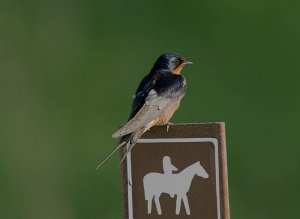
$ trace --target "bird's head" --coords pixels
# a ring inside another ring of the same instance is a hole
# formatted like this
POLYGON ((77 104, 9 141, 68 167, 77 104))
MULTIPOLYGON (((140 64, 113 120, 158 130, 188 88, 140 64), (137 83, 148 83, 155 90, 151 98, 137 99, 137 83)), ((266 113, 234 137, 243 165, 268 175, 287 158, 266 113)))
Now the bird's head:
POLYGON ((180 74, 181 71, 186 64, 193 64, 193 63, 188 61, 180 55, 172 53, 167 53, 162 55, 156 60, 156 61, 153 67, 152 71, 162 70, 166 70, 170 71, 174 74, 180 74))

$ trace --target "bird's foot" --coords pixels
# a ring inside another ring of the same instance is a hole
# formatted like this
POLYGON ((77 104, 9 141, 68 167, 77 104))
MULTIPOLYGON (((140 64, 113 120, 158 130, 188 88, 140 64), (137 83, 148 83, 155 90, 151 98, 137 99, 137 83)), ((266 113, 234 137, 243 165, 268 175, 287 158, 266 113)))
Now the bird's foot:
POLYGON ((173 123, 169 122, 167 124, 167 133, 169 130, 170 125, 173 125, 173 123))

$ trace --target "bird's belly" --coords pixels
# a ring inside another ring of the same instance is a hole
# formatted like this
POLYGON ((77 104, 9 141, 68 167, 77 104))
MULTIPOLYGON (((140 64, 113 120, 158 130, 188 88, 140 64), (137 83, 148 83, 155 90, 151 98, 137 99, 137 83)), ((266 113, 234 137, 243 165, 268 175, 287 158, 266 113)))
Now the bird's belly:
POLYGON ((178 108, 180 104, 180 100, 176 100, 178 101, 173 101, 175 102, 171 104, 157 119, 155 123, 155 125, 162 125, 168 123, 168 122, 171 118, 174 113, 178 108))

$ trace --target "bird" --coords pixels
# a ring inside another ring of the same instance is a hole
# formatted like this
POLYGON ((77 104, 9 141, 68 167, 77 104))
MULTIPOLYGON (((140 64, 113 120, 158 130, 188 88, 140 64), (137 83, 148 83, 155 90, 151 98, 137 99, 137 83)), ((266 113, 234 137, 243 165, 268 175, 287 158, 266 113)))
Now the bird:
POLYGON ((187 85, 185 77, 180 74, 184 66, 188 64, 194 64, 178 54, 172 53, 167 53, 159 56, 149 73, 141 81, 135 93, 129 117, 127 123, 118 130, 111 136, 114 138, 119 139, 119 143, 109 155, 98 165, 97 169, 113 154, 124 145, 127 145, 127 150, 121 159, 120 164, 124 160, 142 135, 144 133, 152 127, 158 125, 170 124, 168 123, 174 113, 179 107, 181 99, 185 96, 187 85))

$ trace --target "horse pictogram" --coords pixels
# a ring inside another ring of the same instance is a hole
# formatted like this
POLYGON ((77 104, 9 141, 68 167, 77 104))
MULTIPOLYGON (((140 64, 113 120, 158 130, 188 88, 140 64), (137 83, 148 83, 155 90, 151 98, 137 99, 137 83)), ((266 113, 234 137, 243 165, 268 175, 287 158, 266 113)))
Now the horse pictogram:
POLYGON ((198 161, 191 165, 187 167, 179 173, 173 173, 171 172, 178 169, 171 164, 171 159, 166 155, 163 159, 163 165, 164 173, 159 173, 153 172, 149 173, 144 176, 143 181, 145 195, 145 199, 147 202, 147 206, 148 214, 151 214, 152 210, 152 206, 153 198, 155 203, 158 215, 161 215, 162 213, 161 207, 159 199, 162 193, 167 193, 173 198, 176 193, 176 208, 175 212, 177 216, 180 214, 181 203, 183 202, 187 215, 191 214, 188 200, 187 193, 190 189, 191 183, 195 175, 205 178, 208 178, 209 176, 205 169, 201 166, 200 161, 198 161))

